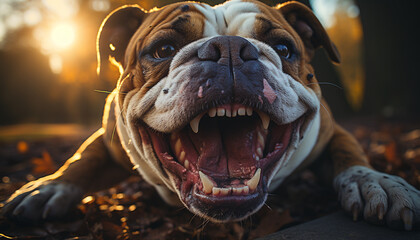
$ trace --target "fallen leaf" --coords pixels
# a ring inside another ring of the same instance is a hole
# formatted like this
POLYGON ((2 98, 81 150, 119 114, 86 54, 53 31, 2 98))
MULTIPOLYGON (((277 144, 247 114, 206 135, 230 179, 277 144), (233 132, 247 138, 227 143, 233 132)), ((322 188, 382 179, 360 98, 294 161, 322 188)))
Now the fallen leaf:
POLYGON ((45 151, 43 151, 42 156, 41 158, 33 158, 32 157, 31 162, 34 166, 32 170, 32 173, 35 175, 45 175, 53 173, 57 168, 55 163, 52 159, 49 153, 45 151))

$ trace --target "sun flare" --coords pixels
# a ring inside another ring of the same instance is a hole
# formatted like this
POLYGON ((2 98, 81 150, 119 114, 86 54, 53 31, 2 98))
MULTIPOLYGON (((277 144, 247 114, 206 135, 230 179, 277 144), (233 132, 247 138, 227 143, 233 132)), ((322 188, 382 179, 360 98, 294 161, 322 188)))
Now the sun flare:
POLYGON ((75 26, 69 23, 58 23, 52 27, 51 30, 50 35, 51 41, 55 49, 62 50, 69 48, 74 42, 76 37, 76 31, 75 26))

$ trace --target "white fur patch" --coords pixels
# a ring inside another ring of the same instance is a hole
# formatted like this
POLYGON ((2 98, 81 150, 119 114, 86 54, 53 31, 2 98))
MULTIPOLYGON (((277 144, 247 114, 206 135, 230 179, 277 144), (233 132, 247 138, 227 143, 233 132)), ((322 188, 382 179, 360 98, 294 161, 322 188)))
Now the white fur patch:
POLYGON ((295 150, 289 160, 286 161, 275 173, 272 179, 269 187, 269 191, 274 191, 284 180, 288 176, 303 162, 310 153, 316 142, 318 135, 320 127, 320 115, 318 111, 304 134, 304 139, 297 145, 295 150))
POLYGON ((228 1, 224 4, 213 7, 205 4, 197 4, 195 5, 198 10, 202 12, 206 19, 205 24, 203 38, 220 35, 232 35, 245 37, 249 37, 251 32, 254 28, 255 18, 256 14, 260 12, 258 8, 255 4, 248 2, 243 2, 239 0, 228 1))

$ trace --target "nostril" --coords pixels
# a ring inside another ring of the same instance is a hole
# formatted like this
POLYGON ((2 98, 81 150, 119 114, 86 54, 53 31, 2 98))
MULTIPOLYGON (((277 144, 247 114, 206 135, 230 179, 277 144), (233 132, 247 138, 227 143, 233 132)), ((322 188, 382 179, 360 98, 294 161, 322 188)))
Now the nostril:
POLYGON ((217 62, 221 57, 221 52, 220 48, 221 48, 220 44, 218 41, 214 41, 210 40, 206 42, 205 42, 198 51, 198 58, 203 61, 213 61, 217 62))
POLYGON ((243 61, 256 60, 258 59, 258 52, 256 48, 250 43, 246 43, 241 49, 240 52, 240 57, 243 61))
POLYGON ((230 62, 235 66, 242 65, 244 62, 258 59, 258 50, 247 40, 241 37, 233 36, 217 36, 205 42, 198 50, 198 58, 202 61, 212 61, 222 65, 226 65, 230 62))

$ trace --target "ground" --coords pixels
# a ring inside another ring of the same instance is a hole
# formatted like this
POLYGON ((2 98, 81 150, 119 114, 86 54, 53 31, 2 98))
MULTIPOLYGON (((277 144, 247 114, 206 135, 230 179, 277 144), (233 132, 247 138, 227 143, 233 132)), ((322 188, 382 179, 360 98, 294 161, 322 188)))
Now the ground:
MULTIPOLYGON (((33 226, 18 225, 0 217, 0 238, 23 239, 253 239, 338 211, 339 207, 335 194, 330 184, 324 182, 311 170, 305 170, 286 181, 277 191, 270 195, 266 205, 256 214, 244 221, 226 224, 213 224, 193 215, 187 209, 167 206, 159 197, 152 187, 142 181, 140 177, 135 176, 113 188, 86 197, 74 212, 65 221, 44 223, 33 226)), ((11 194, 26 182, 53 172, 69 157, 93 130, 79 128, 69 133, 51 137, 24 134, 14 135, 6 134, 0 128, 0 202, 4 201, 11 194)), ((339 121, 360 141, 374 168, 380 171, 401 176, 418 189, 420 188, 420 121, 406 120, 381 120, 370 118, 358 118, 339 121)))

